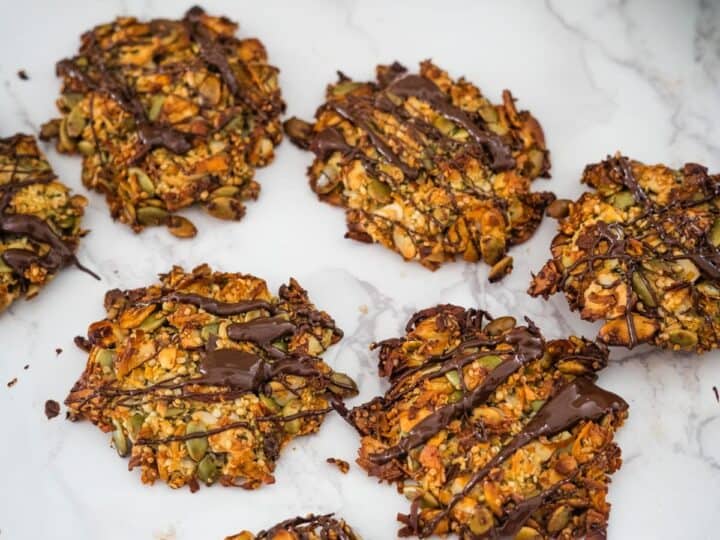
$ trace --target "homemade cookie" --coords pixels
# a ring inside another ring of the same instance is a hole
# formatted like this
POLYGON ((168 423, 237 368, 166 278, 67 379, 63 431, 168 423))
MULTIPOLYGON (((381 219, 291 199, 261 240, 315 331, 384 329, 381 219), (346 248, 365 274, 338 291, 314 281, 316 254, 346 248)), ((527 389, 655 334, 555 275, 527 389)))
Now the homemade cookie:
POLYGON ((631 347, 641 343, 648 343, 670 349, 704 352, 719 347, 720 324, 720 175, 709 175, 705 167, 689 163, 677 171, 662 165, 646 165, 618 155, 586 167, 581 180, 595 190, 584 193, 576 202, 556 201, 550 211, 560 219, 559 233, 552 242, 552 257, 533 279, 529 291, 530 295, 547 297, 559 291, 564 293, 571 308, 579 311, 583 320, 605 320, 598 337, 607 344, 631 347))
POLYGON ((79 264, 75 255, 79 240, 85 233, 81 227, 81 221, 87 200, 79 195, 70 195, 69 189, 60 182, 32 136, 18 134, 8 138, 0 139, 0 311, 6 309, 13 301, 22 296, 30 299, 63 267, 72 264, 96 277, 93 273, 79 264))
POLYGON ((342 519, 335 519, 332 514, 317 516, 311 514, 305 518, 299 517, 281 522, 267 531, 262 531, 255 535, 247 531, 226 538, 225 540, 362 540, 342 519))
POLYGON ((83 33, 79 55, 57 63, 57 73, 63 79, 62 96, 57 103, 63 117, 42 126, 44 138, 58 137, 58 151, 83 154, 83 183, 90 188, 105 194, 113 217, 132 227, 135 233, 150 225, 166 225, 178 237, 195 236, 195 226, 174 213, 197 202, 216 218, 238 220, 245 214, 244 200, 257 198, 260 187, 254 179, 254 168, 268 164, 283 133, 278 117, 284 108, 277 82, 278 69, 268 64, 265 48, 257 39, 237 39, 234 35, 238 25, 224 17, 212 17, 196 6, 179 21, 160 19, 143 22, 126 16, 83 33))
POLYGON ((606 365, 608 353, 604 346, 576 337, 546 341, 531 320, 519 327, 513 317, 491 318, 484 312, 446 304, 419 312, 410 319, 405 337, 379 342, 380 371, 392 385, 385 395, 343 414, 363 436, 357 464, 382 481, 394 482, 411 502, 409 514, 397 517, 404 525, 399 535, 426 537, 436 534, 455 534, 464 539, 493 538, 537 539, 604 538, 610 505, 605 501, 610 474, 621 466, 620 450, 613 442, 614 432, 626 419, 628 406, 621 398, 594 385, 594 373, 606 365))
POLYGON ((528 111, 517 112, 511 93, 505 89, 501 106, 490 103, 475 86, 464 79, 454 80, 428 60, 420 64, 420 74, 411 74, 400 63, 377 67, 377 82, 354 82, 341 73, 338 82, 327 87, 326 103, 319 108, 314 125, 294 118, 285 123, 286 132, 299 147, 313 151, 317 157, 309 169, 310 185, 322 201, 347 208, 347 237, 365 242, 378 242, 400 253, 407 260, 416 260, 432 270, 460 255, 467 261, 483 260, 492 266, 490 281, 500 279, 512 269, 512 259, 506 255, 509 247, 527 240, 537 228, 546 206, 555 198, 551 193, 530 192, 531 181, 539 176, 548 176, 549 156, 540 125, 528 111))
POLYGON ((343 336, 328 314, 315 308, 295 279, 281 287, 277 297, 270 294, 264 281, 251 275, 214 272, 205 264, 188 273, 176 266, 151 287, 126 291, 112 290, 104 298, 108 317, 90 325, 87 340, 79 340, 89 351, 87 366, 66 400, 71 419, 88 419, 105 432, 112 432, 113 445, 121 456, 131 456, 130 468, 141 466, 144 484, 160 479, 174 488, 188 485, 194 492, 201 482, 209 485, 215 482, 252 489, 274 481, 272 474, 281 449, 293 438, 315 432, 331 408, 328 403, 356 393, 356 385, 348 376, 334 372, 317 356, 343 336))

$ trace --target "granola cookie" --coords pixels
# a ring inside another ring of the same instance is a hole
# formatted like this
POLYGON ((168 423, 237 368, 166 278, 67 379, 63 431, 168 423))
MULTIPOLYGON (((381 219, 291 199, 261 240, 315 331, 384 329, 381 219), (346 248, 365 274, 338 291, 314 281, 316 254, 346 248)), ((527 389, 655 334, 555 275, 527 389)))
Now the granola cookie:
POLYGON ((537 228, 546 206, 555 198, 550 192, 530 192, 530 182, 539 176, 548 176, 550 164, 542 129, 530 112, 517 110, 511 93, 505 89, 501 106, 490 103, 474 85, 462 78, 456 81, 428 60, 420 64, 420 74, 411 74, 399 63, 377 66, 377 82, 354 82, 341 73, 338 82, 327 87, 326 103, 319 108, 314 125, 292 118, 285 123, 286 133, 299 147, 310 150, 317 156, 309 170, 310 184, 321 200, 345 208, 348 230, 346 237, 365 242, 378 242, 398 252, 407 260, 416 260, 432 270, 460 255, 467 261, 483 260, 492 267, 490 281, 500 279, 512 269, 512 259, 507 255, 508 247, 526 241, 537 228))
POLYGON ((704 352, 718 347, 720 324, 720 175, 709 175, 705 167, 690 162, 678 171, 662 165, 648 165, 617 155, 586 167, 581 180, 595 190, 584 193, 576 202, 556 201, 553 213, 560 218, 559 231, 552 244, 552 257, 533 279, 529 291, 530 295, 547 297, 559 291, 563 291, 572 310, 579 310, 582 318, 590 321, 605 320, 598 337, 607 344, 631 347, 641 343, 648 343, 670 349, 704 352))
POLYGON ((277 68, 268 64, 265 48, 258 39, 236 39, 236 24, 224 17, 212 17, 196 6, 179 21, 160 19, 143 22, 126 16, 83 33, 79 55, 59 62, 56 71, 62 79, 62 95, 56 104, 63 116, 43 126, 42 135, 46 138, 57 137, 58 151, 83 155, 83 184, 106 195, 112 216, 138 232, 148 225, 165 225, 178 237, 193 237, 197 229, 186 219, 174 213, 197 202, 216 218, 238 220, 245 214, 244 200, 257 198, 261 186, 254 180, 254 168, 269 164, 283 133, 278 116, 285 108, 278 89, 277 68))
POLYGON ((293 278, 273 297, 264 281, 251 275, 214 272, 205 264, 188 273, 175 266, 158 284, 129 291, 111 290, 105 297, 106 319, 90 324, 87 340, 81 340, 89 352, 87 366, 65 401, 71 419, 88 419, 105 432, 112 432, 113 445, 121 456, 130 456, 130 469, 140 465, 144 484, 160 479, 175 489, 187 485, 194 491, 200 482, 253 489, 274 481, 273 471, 281 449, 293 438, 315 432, 330 409, 329 403, 357 393, 355 383, 346 375, 332 371, 318 356, 343 336, 330 316, 310 303, 307 294, 293 278))
POLYGON ((317 516, 311 514, 306 517, 299 517, 283 521, 266 531, 262 531, 255 535, 247 531, 226 538, 225 540, 361 540, 360 536, 351 529, 344 520, 334 518, 332 514, 317 516))
POLYGON ((607 364, 607 347, 576 337, 546 341, 532 321, 520 327, 512 316, 492 319, 484 312, 446 304, 418 312, 408 323, 406 336, 379 343, 380 371, 392 385, 385 395, 343 414, 363 435, 357 463, 381 481, 393 482, 411 502, 409 514, 397 517, 404 524, 400 536, 456 535, 463 539, 494 538, 536 539, 604 538, 609 512, 606 496, 610 474, 620 467, 620 449, 613 443, 613 434, 627 416, 627 405, 621 398, 594 385, 595 372, 607 364))
POLYGON ((79 264, 75 255, 79 240, 86 232, 80 226, 87 200, 79 195, 71 195, 69 189, 60 182, 32 136, 17 134, 11 137, 0 139, 0 312, 20 297, 32 298, 61 268, 72 264, 94 276, 91 272, 79 264))

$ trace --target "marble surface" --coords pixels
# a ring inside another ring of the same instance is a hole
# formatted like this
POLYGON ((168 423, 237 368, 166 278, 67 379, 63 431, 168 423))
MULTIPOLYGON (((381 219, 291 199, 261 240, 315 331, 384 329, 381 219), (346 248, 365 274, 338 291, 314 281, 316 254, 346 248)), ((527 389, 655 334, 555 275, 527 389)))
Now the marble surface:
MULTIPOLYGON (((396 538, 395 513, 406 510, 406 500, 353 466, 345 477, 324 462, 330 455, 353 462, 358 440, 349 427, 332 415, 318 435, 291 444, 280 459, 275 484, 253 492, 221 488, 173 491, 162 485, 146 487, 109 446, 109 439, 88 423, 70 424, 60 417, 48 422, 42 411, 46 398, 61 401, 84 366, 84 355, 72 345, 72 337, 85 331, 88 323, 103 316, 102 295, 108 288, 142 286, 175 263, 188 268, 205 261, 222 270, 251 272, 266 278, 274 290, 292 274, 308 289, 317 305, 332 313, 347 336, 326 355, 332 365, 355 376, 362 390, 356 404, 384 389, 375 374, 376 357, 367 350, 371 341, 398 335, 411 312, 443 301, 481 307, 496 314, 529 315, 553 338, 575 332, 592 336, 598 327, 579 321, 559 295, 547 302, 524 295, 530 273, 544 262, 555 225, 547 219, 533 239, 513 250, 516 271, 499 285, 486 282, 487 267, 456 263, 432 273, 381 248, 344 240, 344 212, 317 202, 303 175, 311 157, 286 142, 278 149, 276 162, 257 173, 263 192, 241 223, 224 223, 191 211, 200 231, 194 241, 179 241, 158 228, 137 236, 109 219, 103 199, 80 186, 80 162, 45 147, 60 178, 90 199, 85 225, 92 231, 82 244, 79 258, 102 275, 100 283, 77 271, 67 270, 33 301, 18 303, 0 317, 0 416, 3 436, 0 445, 0 539, 217 539, 243 528, 256 530, 297 513, 337 511, 354 524, 366 540, 396 538), (11 389, 4 383, 19 378, 11 389)), ((203 7, 241 21, 241 34, 261 37, 280 72, 288 113, 310 118, 337 68, 355 77, 371 77, 375 63, 398 60, 411 66, 429 56, 456 76, 465 75, 496 100, 505 86, 542 121, 552 153, 552 179, 535 185, 569 198, 580 194, 578 179, 583 166, 617 150, 644 161, 679 165, 692 160, 720 171, 720 3, 713 0, 575 1, 305 1, 244 2, 207 0, 203 7)), ((618 436, 625 462, 611 485, 610 539, 710 539, 720 535, 720 408, 712 389, 720 384, 720 352, 698 357, 640 348, 632 352, 613 350, 611 366, 600 376, 600 384, 623 395, 631 405, 630 418, 618 436)), ((76 50, 80 33, 117 15, 179 17, 190 4, 171 0, 7 1, 0 3, 0 127, 5 137, 17 131, 34 132, 52 115, 59 85, 53 63, 76 50), (23 67, 31 78, 22 82, 15 73, 23 67)))

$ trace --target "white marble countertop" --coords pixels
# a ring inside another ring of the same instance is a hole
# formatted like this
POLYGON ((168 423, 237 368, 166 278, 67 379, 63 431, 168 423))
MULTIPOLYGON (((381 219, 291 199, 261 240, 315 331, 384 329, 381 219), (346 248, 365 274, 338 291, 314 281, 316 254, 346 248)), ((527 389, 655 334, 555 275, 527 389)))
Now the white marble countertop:
MULTIPOLYGON (((179 241, 160 228, 137 236, 109 219, 104 200, 81 187, 79 159, 61 156, 45 145, 49 158, 62 180, 90 199, 85 224, 92 232, 82 244, 79 257, 102 275, 102 283, 72 269, 64 272, 33 301, 18 303, 0 317, 0 467, 0 539, 218 539, 244 528, 256 530, 297 514, 336 511, 354 524, 366 540, 396 538, 395 513, 406 510, 407 502, 390 487, 378 484, 355 466, 344 476, 324 462, 330 455, 354 462, 358 438, 336 415, 328 418, 318 436, 305 438, 285 449, 276 472, 276 484, 253 492, 220 488, 172 491, 162 484, 146 487, 109 446, 109 438, 90 424, 45 419, 43 404, 49 397, 61 402, 84 366, 85 355, 73 346, 72 338, 103 315, 102 296, 107 288, 143 286, 174 263, 190 268, 204 261, 220 269, 258 274, 275 289, 292 274, 309 290, 316 304, 334 315, 347 337, 325 356, 331 364, 356 377, 362 392, 356 403, 380 393, 375 356, 366 349, 371 341, 398 335, 411 312, 443 301, 482 307, 496 314, 529 315, 552 338, 576 332, 591 336, 598 329, 570 314, 561 295, 547 302, 524 295, 530 273, 545 261, 555 224, 547 219, 532 240, 514 250, 515 271, 499 285, 486 283, 487 267, 456 263, 432 273, 384 249, 344 240, 344 212, 317 202, 303 175, 311 157, 285 141, 272 165, 257 172, 263 192, 241 223, 219 222, 193 211, 200 232, 193 241, 179 241), (4 383, 17 376, 19 382, 10 389, 4 383)), ((693 160, 720 171, 720 3, 713 0, 575 1, 305 1, 242 2, 207 0, 203 7, 241 22, 241 35, 261 37, 280 72, 288 113, 310 118, 338 68, 355 77, 371 78, 375 64, 396 59, 410 66, 429 56, 455 76, 464 74, 494 100, 506 86, 542 122, 552 154, 552 180, 535 187, 552 190, 561 197, 574 197, 582 191, 578 179, 584 165, 619 150, 639 160, 677 165, 693 160)), ((630 418, 618 435, 625 462, 611 484, 610 539, 708 539, 720 536, 720 407, 711 388, 720 385, 720 352, 698 357, 640 348, 632 352, 612 350, 612 365, 600 376, 600 384, 623 395, 631 405, 630 418)), ((54 115, 59 82, 54 75, 54 62, 75 52, 80 33, 117 15, 181 17, 189 2, 141 0, 86 1, 6 0, 0 6, 0 124, 3 137, 19 131, 36 133, 41 123, 54 115), (31 79, 23 82, 15 74, 22 67, 31 79)))

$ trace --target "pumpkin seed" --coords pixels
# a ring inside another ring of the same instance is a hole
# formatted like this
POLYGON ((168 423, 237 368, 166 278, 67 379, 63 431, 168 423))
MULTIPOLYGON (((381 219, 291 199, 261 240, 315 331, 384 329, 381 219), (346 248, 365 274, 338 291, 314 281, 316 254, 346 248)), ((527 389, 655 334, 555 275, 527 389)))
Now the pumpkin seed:
POLYGON ((456 390, 448 397, 448 401, 451 403, 455 403, 459 401, 463 398, 464 394, 461 390, 456 390))
POLYGON ((348 93, 363 85, 363 83, 351 81, 343 81, 334 86, 331 91, 334 96, 343 96, 348 93))
POLYGON ((555 219, 559 219, 567 217, 569 214, 571 201, 564 199, 556 199, 547 207, 546 211, 546 215, 555 219))
POLYGON ((219 323, 211 323, 202 327, 200 333, 203 341, 208 341, 211 335, 217 335, 219 330, 219 323))
POLYGON ((109 350, 105 349, 99 349, 95 356, 95 360, 102 368, 103 372, 108 373, 114 371, 114 353, 109 350))
POLYGON ((91 142, 84 140, 78 141, 77 147, 78 151, 84 156, 92 156, 95 152, 95 147, 91 142))
POLYGON ((688 330, 682 329, 669 330, 668 335, 669 341, 674 344, 687 349, 691 348, 697 344, 698 338, 696 333, 688 330))
POLYGON ((538 532, 538 531, 530 527, 524 526, 520 530, 516 535, 514 540, 541 540, 542 536, 538 532))
POLYGON ((67 133, 70 137, 75 138, 79 137, 82 133, 86 125, 86 120, 79 105, 76 105, 70 112, 66 118, 66 125, 67 133))
POLYGON ((148 119, 152 122, 156 120, 160 114, 165 100, 165 96, 161 94, 153 97, 151 101, 150 108, 147 114, 148 119))
POLYGON ((214 190, 210 195, 211 198, 220 197, 234 197, 239 192, 239 188, 236 186, 229 185, 225 186, 222 186, 214 190))
POLYGON ((496 336, 506 332, 510 330, 516 326, 516 318, 509 316, 500 317, 493 320, 488 323, 483 330, 487 334, 490 336, 496 336))
POLYGON ((503 360, 500 356, 494 355, 490 355, 486 356, 483 356, 477 359, 477 363, 481 366, 487 369, 491 370, 493 369, 503 362, 503 360))
POLYGON ((483 120, 487 123, 496 123, 498 120, 498 115, 497 111, 493 105, 489 105, 479 109, 478 111, 483 120))
POLYGON ((114 421, 116 428, 113 432, 112 437, 112 441, 115 448, 120 457, 125 457, 129 454, 130 448, 130 444, 127 438, 124 434, 120 425, 117 421, 114 421))
POLYGON ((571 508, 566 505, 562 505, 553 511, 553 512, 548 522, 547 527, 548 532, 553 533, 561 531, 568 523, 572 514, 571 508))
POLYGON ((143 331, 150 332, 160 327, 165 322, 166 318, 162 313, 158 312, 150 315, 137 327, 143 331))
POLYGON ((535 412, 536 412, 545 404, 546 400, 534 400, 530 402, 531 409, 535 412))
POLYGON ((438 501, 429 491, 424 491, 421 496, 420 506, 426 508, 436 508, 440 506, 438 501))
POLYGON ((339 170, 333 163, 328 163, 323 169, 319 177, 314 184, 314 189, 317 193, 324 194, 328 193, 336 187, 339 181, 339 170))
MULTIPOLYGON (((283 417, 288 417, 299 413, 301 409, 301 404, 300 400, 292 399, 283 408, 281 413, 283 417)), ((301 423, 299 418, 295 418, 284 423, 284 430, 290 434, 294 434, 300 431, 301 423)))
POLYGON ((209 203, 205 205, 205 208, 209 214, 219 219, 226 220, 238 220, 243 216, 244 212, 242 206, 237 199, 225 196, 212 198, 209 203))
POLYGON ((476 508, 472 517, 469 521, 468 525, 472 533, 480 535, 485 533, 491 529, 494 525, 494 519, 490 510, 484 506, 480 506, 476 508))
POLYGON ((168 231, 176 237, 181 238, 189 238, 194 237, 197 233, 197 229, 191 221, 181 216, 171 215, 167 219, 166 226, 167 224, 168 231))
POLYGON ((620 210, 625 210, 635 204, 635 200, 633 194, 629 191, 621 191, 612 196, 611 200, 611 204, 616 208, 620 210))
POLYGON ((75 143, 71 138, 68 133, 67 126, 67 117, 62 119, 59 129, 59 150, 73 151, 75 148, 75 143))
POLYGON ((333 372, 330 376, 330 381, 335 384, 330 384, 329 388, 333 393, 341 395, 354 395, 358 391, 356 383, 346 374, 339 372, 333 372))
POLYGON ((135 413, 129 418, 128 425, 128 434, 132 440, 136 440, 138 438, 140 431, 145 419, 144 415, 140 413, 135 413))
POLYGON ((709 242, 716 247, 720 247, 720 218, 716 219, 711 228, 708 237, 709 242))
POLYGON ((433 126, 445 135, 449 135, 453 133, 457 130, 457 125, 442 115, 438 115, 433 122, 433 126))
POLYGON ((76 106, 83 98, 85 94, 79 93, 69 92, 62 95, 62 104, 67 110, 71 110, 76 107, 76 106))
MULTIPOLYGON (((209 446, 207 437, 199 437, 195 438, 186 439, 185 444, 189 455, 194 461, 199 461, 206 455, 209 446)), ((196 433, 203 433, 207 431, 206 427, 202 422, 188 422, 186 429, 186 435, 190 435, 196 433)))
POLYGON ((308 148, 313 131, 312 124, 306 122, 296 117, 293 117, 285 121, 283 126, 285 131, 292 141, 304 148, 308 148))
POLYGON ((261 402, 267 409, 273 413, 278 413, 281 409, 277 402, 270 397, 264 394, 259 394, 259 398, 261 402))
POLYGON ((635 292, 644 305, 650 307, 656 307, 657 305, 652 292, 644 274, 641 271, 637 270, 632 273, 631 280, 632 287, 635 292))
POLYGON ((212 454, 208 454, 198 463, 197 472, 197 477, 207 485, 210 485, 215 482, 219 475, 219 468, 215 458, 212 454))
POLYGON ((457 390, 461 389, 461 383, 459 374, 457 369, 447 372, 446 371, 445 376, 452 386, 457 390))
POLYGON ((410 485, 405 485, 402 489, 403 494, 408 500, 413 501, 419 497, 422 493, 422 489, 417 485, 412 484, 410 485))
POLYGON ((152 181, 148 175, 141 169, 136 167, 132 167, 128 169, 128 175, 135 175, 137 181, 142 190, 149 194, 150 196, 154 196, 155 192, 155 187, 152 181))
POLYGON ((480 241, 480 246, 483 260, 488 264, 493 265, 497 263, 503 256, 505 252, 505 243, 504 239, 491 236, 483 236, 480 241))
POLYGON ((0 273, 8 273, 13 271, 12 268, 7 265, 2 258, 1 256, 0 258, 0 273))
POLYGON ((383 182, 376 179, 371 179, 367 186, 368 194, 376 201, 383 204, 390 202, 391 198, 391 189, 388 185, 383 182))
POLYGON ((234 117, 224 126, 223 130, 227 132, 230 131, 238 131, 243 129, 244 125, 244 118, 242 114, 241 114, 234 117))
POLYGON ((168 218, 168 212, 163 209, 151 206, 137 208, 136 214, 136 218, 139 223, 146 226, 155 226, 165 224, 168 218))
POLYGON ((720 298, 720 288, 719 288, 710 282, 704 281, 699 283, 696 287, 700 293, 708 297, 715 298, 720 298))
POLYGON ((500 280, 512 271, 513 265, 513 258, 510 256, 505 256, 499 261, 491 267, 488 276, 489 281, 493 283, 500 280))

